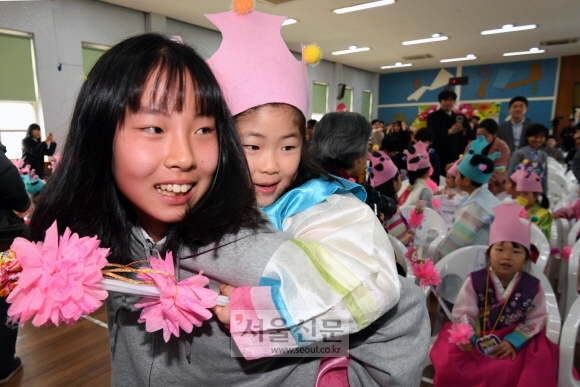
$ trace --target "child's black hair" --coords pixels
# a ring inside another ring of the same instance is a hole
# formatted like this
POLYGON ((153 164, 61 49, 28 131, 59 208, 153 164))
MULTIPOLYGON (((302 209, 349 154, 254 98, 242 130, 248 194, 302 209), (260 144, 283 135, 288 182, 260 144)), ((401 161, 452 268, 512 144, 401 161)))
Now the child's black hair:
MULTIPOLYGON (((419 169, 416 171, 408 171, 407 174, 409 181, 410 185, 413 185, 417 179, 422 178, 426 175, 425 174, 429 172, 430 167, 426 167, 428 168, 423 168, 419 169)), ((411 156, 406 156, 409 157, 411 156)))
POLYGON ((428 128, 424 128, 424 129, 419 130, 416 132, 414 137, 416 141, 429 142, 433 142, 435 138, 435 134, 434 134, 433 130, 432 130, 428 128))
MULTIPOLYGON (((471 184, 472 186, 476 188, 483 186, 483 184, 481 183, 476 182, 471 179, 470 178, 471 184)), ((457 172, 461 179, 465 178, 465 177, 461 172, 457 171, 457 172)))
POLYGON ((241 227, 258 228, 266 222, 255 206, 254 190, 235 126, 216 79, 206 63, 192 48, 157 34, 148 33, 129 38, 119 43, 103 54, 90 72, 79 93, 75 106, 60 166, 44 188, 30 225, 30 237, 33 242, 43 240, 46 229, 57 219, 60 234, 67 227, 81 236, 98 236, 102 246, 111 248, 110 262, 126 263, 132 260, 132 231, 139 223, 130 201, 118 190, 113 173, 113 141, 119 125, 123 124, 126 114, 138 112, 142 107, 141 103, 146 84, 151 79, 154 84, 152 97, 158 104, 158 109, 183 111, 187 76, 192 78, 195 94, 195 104, 198 115, 215 118, 219 150, 218 164, 210 187, 203 197, 191 208, 187 210, 182 220, 169 226, 164 249, 179 256, 181 249, 188 248, 194 250, 202 244, 217 243, 225 234, 237 232, 241 227))
POLYGON ((539 202, 540 206, 546 209, 549 209, 550 205, 550 202, 547 196, 548 195, 543 194, 541 195, 541 199, 539 202))
POLYGON ((376 186, 375 189, 379 191, 382 195, 389 197, 398 202, 398 196, 394 186, 394 183, 397 179, 400 173, 397 171, 394 177, 380 185, 376 186))
POLYGON ((548 137, 549 131, 544 125, 538 124, 533 124, 526 130, 525 135, 526 139, 530 137, 538 135, 542 133, 543 133, 545 137, 548 137))
POLYGON ((490 118, 488 118, 478 123, 477 127, 485 129, 489 134, 494 135, 498 133, 498 125, 496 121, 490 118))

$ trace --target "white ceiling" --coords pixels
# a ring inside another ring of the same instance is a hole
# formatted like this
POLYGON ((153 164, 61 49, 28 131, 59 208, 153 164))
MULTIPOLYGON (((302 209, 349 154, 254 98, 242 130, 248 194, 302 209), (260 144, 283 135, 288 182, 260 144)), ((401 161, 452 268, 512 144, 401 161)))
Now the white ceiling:
MULTIPOLYGON (((377 73, 384 73, 451 66, 505 62, 546 58, 580 54, 580 43, 547 47, 545 53, 525 56, 503 57, 504 52, 525 51, 538 46, 540 41, 578 37, 580 33, 580 0, 397 0, 396 4, 340 15, 334 14, 331 10, 368 2, 372 0, 293 0, 277 5, 264 4, 269 0, 255 3, 258 11, 296 18, 299 23, 282 27, 282 36, 292 51, 300 52, 300 44, 316 43, 323 49, 324 59, 377 73), (500 28, 506 24, 522 25, 537 24, 538 28, 534 30, 483 36, 479 34, 483 30, 500 28), (380 70, 382 66, 404 61, 401 57, 430 53, 435 58, 413 61, 413 66, 402 69, 380 70), (447 41, 407 46, 401 45, 402 41, 431 37, 434 32, 449 36, 447 41), (330 52, 347 49, 351 45, 371 47, 370 51, 337 56, 332 56, 330 52), (440 59, 462 57, 474 53, 479 59, 470 61, 441 64, 440 59)), ((232 0, 102 0, 109 3, 146 12, 158 13, 177 20, 215 30, 215 26, 205 18, 203 14, 229 11, 232 0)))

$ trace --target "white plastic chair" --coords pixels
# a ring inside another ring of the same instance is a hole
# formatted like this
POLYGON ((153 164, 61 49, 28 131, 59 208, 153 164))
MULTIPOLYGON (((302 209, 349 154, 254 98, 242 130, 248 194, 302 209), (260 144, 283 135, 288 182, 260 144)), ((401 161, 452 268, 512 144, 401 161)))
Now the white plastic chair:
POLYGON ((558 382, 558 387, 580 387, 580 381, 575 379, 572 372, 574 365, 574 359, 576 340, 580 323, 580 299, 577 299, 573 304, 569 311, 562 327, 562 331, 560 341, 560 352, 558 382))
POLYGON ((389 239, 393 247, 395 255, 396 262, 402 266, 406 273, 406 278, 410 280, 414 284, 417 278, 414 276, 405 254, 407 253, 407 247, 395 237, 389 234, 389 239))
POLYGON ((549 177, 548 189, 548 193, 547 195, 550 202, 550 211, 555 211, 555 206, 563 199, 567 196, 567 193, 562 187, 555 183, 549 177))
POLYGON ((548 174, 548 194, 550 194, 554 183, 555 184, 559 186, 560 186, 565 193, 568 194, 568 183, 565 178, 563 174, 555 173, 550 173, 552 174, 548 174))
MULTIPOLYGON (((580 240, 573 245, 572 251, 569 258, 567 270, 567 289, 565 293, 565 299, 564 304, 565 306, 564 315, 568 314, 572 306, 576 301, 580 299, 580 295, 578 293, 578 272, 580 256, 580 240)), ((580 222, 577 222, 575 226, 572 229, 573 231, 580 222)), ((564 297, 564 294, 561 295, 564 297)))
MULTIPOLYGON (((425 208, 424 211, 429 214, 429 222, 428 227, 427 242, 421 246, 416 246, 420 257, 426 257, 431 258, 435 263, 439 256, 436 248, 432 246, 438 246, 448 233, 448 227, 443 219, 436 211, 429 208, 425 208), (423 254, 424 246, 427 246, 427 255, 423 254)), ((416 208, 412 206, 402 206, 401 210, 405 218, 409 220, 409 213, 416 208)))
MULTIPOLYGON (((531 244, 535 246, 539 250, 539 255, 537 259, 536 264, 540 270, 544 273, 549 276, 555 267, 555 263, 553 258, 550 254, 550 246, 546 237, 539 227, 532 223, 531 232, 531 244)), ((527 220, 522 219, 522 223, 527 220)))

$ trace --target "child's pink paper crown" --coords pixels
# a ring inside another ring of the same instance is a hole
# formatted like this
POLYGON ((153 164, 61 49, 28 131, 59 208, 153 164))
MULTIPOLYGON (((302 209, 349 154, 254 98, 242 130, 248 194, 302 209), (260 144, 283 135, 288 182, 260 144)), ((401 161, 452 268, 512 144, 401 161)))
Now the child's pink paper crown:
POLYGON ((463 155, 460 155, 458 160, 449 168, 448 172, 451 176, 456 177, 457 175, 458 170, 458 166, 461 161, 463 157, 463 155))
POLYGON ((427 168, 431 166, 429 158, 429 153, 426 148, 427 148, 427 144, 419 141, 408 149, 404 151, 406 155, 407 169, 409 171, 416 171, 420 169, 427 168))
POLYGON ((380 150, 376 150, 371 152, 368 157, 371 163, 370 182, 373 187, 377 187, 390 180, 397 174, 398 170, 394 163, 387 154, 380 150))
POLYGON ((543 193, 542 180, 543 169, 540 162, 535 166, 526 159, 516 167, 516 171, 510 177, 516 184, 516 190, 519 192, 536 192, 543 193))
POLYGON ((529 250, 531 242, 531 226, 532 222, 521 218, 520 215, 525 208, 515 203, 502 203, 502 204, 493 208, 496 216, 490 227, 490 231, 489 246, 493 245, 494 243, 508 241, 517 243, 525 247, 529 250))
POLYGON ((305 59, 297 60, 289 50, 280 33, 280 29, 286 17, 270 15, 255 11, 251 11, 242 15, 232 11, 205 16, 221 30, 223 39, 219 49, 207 62, 219 82, 232 115, 236 115, 251 108, 270 103, 285 103, 297 108, 307 117, 310 93, 305 59))

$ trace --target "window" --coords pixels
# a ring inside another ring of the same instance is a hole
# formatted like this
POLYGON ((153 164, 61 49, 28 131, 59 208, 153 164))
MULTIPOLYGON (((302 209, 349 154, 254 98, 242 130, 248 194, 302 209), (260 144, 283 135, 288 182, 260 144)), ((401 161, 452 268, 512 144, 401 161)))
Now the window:
POLYGON ((348 111, 351 112, 353 111, 353 88, 351 87, 346 86, 344 96, 341 100, 342 103, 344 103, 348 111))
POLYGON ((32 34, 6 30, 0 30, 0 70, 0 141, 7 149, 7 157, 13 159, 20 158, 22 154, 21 142, 26 134, 26 130, 31 123, 37 122, 36 83, 34 64, 32 34))
POLYGON ((327 113, 328 99, 328 94, 329 88, 328 84, 320 82, 313 82, 313 87, 312 110, 311 119, 320 120, 323 115, 327 113))
POLYGON ((109 49, 109 47, 101 45, 83 42, 82 45, 82 49, 83 67, 85 79, 94 65, 102 55, 105 52, 109 49))
POLYGON ((362 100, 361 113, 366 119, 370 121, 372 116, 372 91, 367 90, 363 90, 362 93, 362 100))

